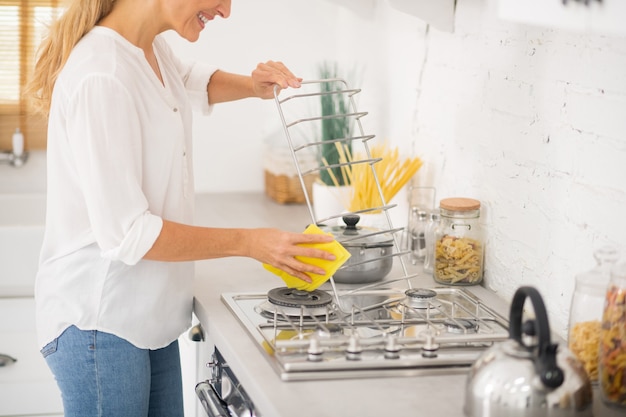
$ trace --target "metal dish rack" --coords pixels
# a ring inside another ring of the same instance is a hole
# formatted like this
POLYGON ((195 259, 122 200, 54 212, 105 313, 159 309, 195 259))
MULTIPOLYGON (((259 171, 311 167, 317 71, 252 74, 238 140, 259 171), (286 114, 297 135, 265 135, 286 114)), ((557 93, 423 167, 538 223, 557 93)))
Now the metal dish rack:
MULTIPOLYGON (((383 158, 374 158, 371 153, 369 143, 376 135, 365 134, 361 119, 369 113, 357 110, 355 96, 362 90, 350 88, 347 82, 340 78, 302 81, 302 87, 294 93, 281 98, 278 86, 274 87, 274 96, 287 141, 290 149, 312 222, 318 224, 335 221, 348 214, 367 214, 383 212, 386 225, 379 231, 361 235, 361 237, 387 233, 393 236, 394 249, 390 255, 384 255, 396 258, 400 262, 401 276, 387 278, 379 282, 365 285, 346 291, 338 292, 334 277, 329 278, 338 308, 344 305, 338 297, 348 297, 359 291, 385 286, 393 282, 405 281, 408 289, 412 288, 411 281, 417 274, 409 274, 404 257, 411 251, 402 250, 399 243, 401 239, 398 235, 404 228, 394 228, 389 212, 397 204, 388 204, 385 200, 375 166, 383 158), (354 166, 364 164, 369 165, 382 204, 354 211, 348 211, 322 218, 317 217, 312 204, 312 197, 307 190, 305 177, 319 174, 325 170, 354 166), (304 170, 301 166, 302 155, 312 152, 320 153, 323 145, 336 143, 362 146, 361 153, 354 152, 348 162, 324 165, 320 164, 316 167, 304 170), (320 133, 311 128, 324 119, 349 118, 357 129, 352 129, 356 134, 321 141, 315 137, 320 133), (348 103, 346 111, 323 115, 321 109, 310 105, 314 100, 317 105, 323 95, 342 95, 348 103)), ((392 274, 398 269, 394 268, 392 274)))

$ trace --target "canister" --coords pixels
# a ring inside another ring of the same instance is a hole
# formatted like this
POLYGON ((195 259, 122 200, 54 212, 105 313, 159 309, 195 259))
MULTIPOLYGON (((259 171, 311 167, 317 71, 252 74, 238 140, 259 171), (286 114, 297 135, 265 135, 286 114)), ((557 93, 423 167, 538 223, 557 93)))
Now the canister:
POLYGON ((435 233, 436 229, 439 224, 439 211, 437 210, 429 213, 429 219, 428 224, 426 228, 425 241, 426 249, 426 253, 423 265, 423 271, 432 274, 434 265, 435 239, 435 233))
POLYGON ((484 238, 479 221, 481 201, 470 198, 447 198, 440 201, 440 222, 435 231, 435 246, 433 276, 436 282, 448 285, 476 285, 482 283, 484 267, 484 238))
POLYGON ((607 288, 610 278, 611 267, 615 264, 619 256, 618 250, 611 246, 604 246, 594 250, 594 257, 597 263, 595 267, 579 274, 575 278, 575 287, 571 302, 568 332, 568 347, 582 363, 592 383, 597 383, 598 377, 598 356, 600 341, 601 324, 607 288))
POLYGON ((610 407, 618 409, 622 412, 626 412, 626 298, 626 257, 622 257, 611 269, 609 282, 606 293, 600 336, 599 369, 598 377, 601 397, 604 403, 610 407))

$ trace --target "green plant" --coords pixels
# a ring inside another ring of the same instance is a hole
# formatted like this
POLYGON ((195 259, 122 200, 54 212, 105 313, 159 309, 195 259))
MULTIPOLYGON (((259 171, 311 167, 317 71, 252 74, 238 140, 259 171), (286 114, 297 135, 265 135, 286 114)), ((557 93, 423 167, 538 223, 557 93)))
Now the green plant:
MULTIPOLYGON (((321 145, 320 166, 333 165, 340 163, 340 154, 337 148, 337 143, 349 152, 352 152, 351 142, 333 142, 333 140, 350 137, 352 130, 352 122, 351 117, 341 116, 349 113, 350 108, 349 97, 346 93, 338 93, 330 94, 330 92, 345 89, 345 84, 340 81, 329 81, 321 84, 321 92, 327 94, 321 94, 321 108, 322 116, 334 116, 321 119, 321 138, 325 143, 321 145)), ((322 169, 320 173, 320 180, 327 185, 349 185, 339 166, 334 168, 322 169)), ((319 70, 320 80, 331 80, 339 78, 337 64, 325 62, 320 65, 319 70)))

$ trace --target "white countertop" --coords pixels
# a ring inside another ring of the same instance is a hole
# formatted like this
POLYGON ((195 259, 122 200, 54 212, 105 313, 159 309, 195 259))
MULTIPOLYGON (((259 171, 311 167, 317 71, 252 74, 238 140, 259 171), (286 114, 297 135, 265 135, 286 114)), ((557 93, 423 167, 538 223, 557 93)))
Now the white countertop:
MULTIPOLYGON (((292 417, 357 416, 362 417, 388 415, 398 416, 437 415, 452 417, 463 417, 465 374, 449 375, 423 375, 412 377, 395 377, 313 381, 283 382, 271 366, 264 354, 237 319, 220 299, 220 294, 228 292, 249 292, 264 293, 282 284, 279 278, 268 272, 257 262, 244 258, 230 258, 197 262, 195 312, 210 340, 219 349, 263 417, 292 417)), ((197 195, 197 216, 199 225, 223 227, 275 227, 292 231, 302 231, 311 221, 306 205, 280 205, 260 193, 246 194, 223 194, 197 195)), ((508 317, 508 304, 480 285, 470 289, 504 316, 508 317)), ((436 285, 431 277, 425 276, 417 278, 424 288, 436 285)), ((604 412, 595 416, 610 415, 604 412)))

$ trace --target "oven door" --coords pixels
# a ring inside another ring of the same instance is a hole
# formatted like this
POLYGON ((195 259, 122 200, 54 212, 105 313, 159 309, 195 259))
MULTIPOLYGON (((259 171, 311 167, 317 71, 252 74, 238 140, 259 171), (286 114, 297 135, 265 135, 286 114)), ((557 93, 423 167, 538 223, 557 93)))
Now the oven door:
POLYGON ((215 348, 208 366, 211 368, 211 378, 197 384, 195 388, 196 393, 208 417, 261 417, 254 408, 254 405, 217 348, 215 348))

